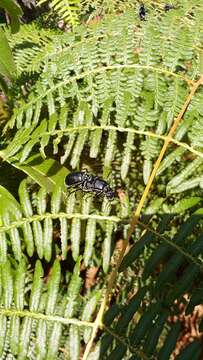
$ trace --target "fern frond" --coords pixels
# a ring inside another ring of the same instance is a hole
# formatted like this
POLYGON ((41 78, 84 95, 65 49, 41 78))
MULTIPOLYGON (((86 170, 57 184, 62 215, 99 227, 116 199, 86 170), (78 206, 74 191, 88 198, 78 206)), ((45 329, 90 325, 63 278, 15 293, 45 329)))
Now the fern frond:
POLYGON ((184 169, 169 182, 167 186, 167 190, 169 193, 172 192, 177 192, 186 190, 188 188, 193 188, 191 187, 200 185, 201 176, 202 172, 202 168, 203 160, 200 158, 198 158, 194 160, 184 169), (199 180, 197 183, 193 180, 195 180, 192 176, 191 180, 192 186, 189 186, 189 180, 186 187, 183 187, 184 181, 191 176, 194 172, 199 172, 199 180), (179 189, 180 187, 180 191, 179 189))
MULTIPOLYGON (((96 234, 96 224, 102 221, 104 225, 103 230, 106 239, 110 239, 113 230, 119 218, 112 216, 103 216, 98 214, 90 215, 90 199, 88 209, 85 196, 83 201, 84 211, 82 214, 78 213, 76 204, 70 208, 70 204, 74 204, 73 195, 67 202, 66 212, 64 206, 61 189, 57 187, 53 193, 50 202, 51 213, 47 211, 48 206, 48 195, 42 187, 38 193, 36 199, 36 205, 33 205, 28 190, 26 180, 22 180, 19 189, 20 206, 3 187, 1 190, 2 199, 5 203, 4 211, 1 216, 2 225, 0 230, 1 238, 1 263, 5 262, 8 255, 7 244, 6 238, 8 237, 10 241, 10 246, 16 259, 20 260, 22 256, 22 251, 25 247, 30 257, 36 251, 40 259, 44 257, 46 261, 50 261, 54 250, 54 230, 56 226, 56 219, 60 220, 60 227, 57 227, 60 234, 61 248, 61 253, 62 259, 66 259, 68 250, 67 242, 71 242, 72 256, 76 262, 80 254, 80 249, 82 238, 81 221, 86 219, 86 233, 83 240, 85 244, 84 253, 84 262, 87 267, 94 252, 94 244, 99 233, 96 234), (111 226, 107 223, 110 222, 111 226)), ((106 270, 110 264, 111 247, 109 245, 108 252, 106 247, 104 260, 106 270)))
POLYGON ((191 113, 191 125, 189 129, 189 133, 188 135, 191 142, 194 147, 202 148, 203 146, 202 137, 203 139, 203 110, 202 106, 203 92, 199 92, 196 98, 191 104, 191 106, 189 110, 189 116, 191 113))
POLYGON ((20 31, 12 36, 9 32, 7 28, 4 29, 7 35, 10 44, 12 48, 14 58, 19 76, 23 73, 37 72, 38 73, 43 70, 43 66, 47 59, 48 54, 55 52, 55 46, 57 42, 57 35, 56 31, 50 29, 46 29, 41 28, 34 23, 30 24, 26 24, 21 27, 20 31))
MULTIPOLYGON (((166 216, 164 214, 156 231, 148 229, 134 245, 124 258, 120 270, 123 271, 128 266, 132 267, 135 262, 139 263, 139 259, 144 251, 145 247, 151 247, 152 253, 145 265, 144 270, 140 277, 139 283, 145 283, 145 286, 139 285, 131 299, 124 305, 117 306, 117 311, 115 312, 114 306, 110 307, 106 316, 105 324, 107 333, 103 337, 101 343, 101 353, 104 354, 108 353, 110 358, 117 354, 119 360, 128 354, 133 354, 144 359, 149 359, 152 354, 161 359, 165 358, 169 359, 174 349, 181 331, 181 319, 174 322, 170 321, 171 317, 177 316, 178 308, 175 304, 181 302, 182 296, 187 292, 192 301, 187 311, 192 311, 193 307, 192 303, 196 305, 201 303, 201 299, 196 295, 202 293, 202 287, 196 288, 194 281, 200 279, 202 268, 202 230, 199 231, 199 236, 194 236, 192 241, 191 236, 198 228, 202 220, 202 209, 199 209, 186 220, 172 239, 168 239, 161 234, 165 232, 174 215, 166 216), (160 245, 154 247, 154 242, 157 235, 161 241, 160 245), (157 276, 155 270, 159 264, 162 264, 162 272, 159 272, 157 276), (153 283, 148 287, 146 279, 153 276, 153 283), (180 268, 184 269, 181 276, 178 281, 176 277, 180 268), (146 308, 146 302, 149 295, 151 300, 146 308)), ((196 344, 198 353, 199 353, 201 346, 198 340, 196 344)), ((181 354, 185 352, 190 351, 185 348, 181 354)))
MULTIPOLYGON (((62 19, 68 24, 72 26, 74 26, 78 24, 79 20, 79 14, 80 4, 80 0, 52 0, 50 4, 49 5, 58 15, 61 19, 62 19)), ((38 3, 38 5, 40 5, 48 1, 46 0, 40 0, 38 3)))
MULTIPOLYGON (((65 57, 67 50, 62 48, 61 54, 57 54, 57 58, 52 57, 56 64, 54 69, 53 62, 51 67, 47 64, 46 69, 37 83, 35 89, 35 94, 25 103, 20 106, 20 111, 16 109, 12 120, 10 126, 14 125, 16 121, 19 128, 23 123, 26 127, 30 127, 30 122, 37 124, 40 120, 42 110, 46 104, 50 116, 55 112, 58 107, 61 107, 60 112, 66 111, 67 115, 71 104, 72 98, 78 102, 78 110, 79 112, 81 101, 88 101, 89 105, 89 110, 96 116, 105 106, 105 102, 112 101, 112 107, 108 117, 116 108, 116 121, 119 126, 132 123, 142 129, 155 127, 155 131, 164 133, 166 126, 169 128, 172 121, 180 109, 182 103, 188 91, 186 84, 179 76, 175 76, 174 79, 167 78, 168 88, 162 83, 158 74, 164 70, 160 68, 154 68, 147 76, 145 88, 148 89, 142 92, 143 98, 147 99, 140 105, 138 97, 143 88, 143 69, 149 67, 149 65, 140 65, 137 60, 134 49, 139 39, 134 35, 132 26, 129 22, 133 15, 130 13, 127 15, 123 15, 128 21, 126 26, 125 21, 120 29, 121 22, 118 23, 117 33, 113 33, 100 39, 94 38, 84 38, 78 44, 80 48, 77 45, 71 48, 71 55, 65 57), (125 41, 127 47, 125 53, 126 59, 121 59, 121 50, 118 45, 115 48, 115 39, 119 45, 125 41), (160 111, 162 111, 162 122, 159 121, 160 111), (163 103, 164 97, 168 100, 163 103), (133 45, 129 47, 128 43, 133 45), (147 114, 146 120, 144 114, 147 114)), ((65 126, 60 122, 65 120, 59 119, 59 126, 65 126)), ((84 137, 83 144, 87 142, 88 137, 84 137)), ((77 156, 73 163, 74 167, 78 160, 77 156)), ((102 35, 103 27, 101 23, 100 36, 102 35)), ((70 35, 67 35, 67 45, 70 39, 70 35)), ((44 142, 48 142, 48 138, 45 137, 44 142)), ((71 148, 67 150, 67 158, 71 148)), ((73 145, 73 134, 71 141, 73 145)), ((55 154, 57 151, 57 147, 55 147, 55 154)), ((113 118, 108 120, 113 122, 113 118)), ((54 144, 58 144, 57 140, 54 144)))
POLYGON ((80 342, 87 338, 87 330, 93 315, 98 303, 101 294, 99 290, 87 298, 85 303, 79 298, 82 282, 80 275, 80 258, 76 264, 68 285, 63 284, 61 273, 61 266, 58 260, 55 261, 52 268, 47 282, 44 282, 44 271, 41 262, 37 260, 33 275, 30 271, 26 262, 23 258, 18 264, 13 264, 7 260, 4 265, 0 265, 1 282, 2 286, 0 299, 1 303, 0 312, 1 326, 1 342, 0 353, 2 357, 4 352, 23 357, 30 356, 30 352, 36 357, 40 357, 45 356, 50 359, 60 356, 60 349, 66 347, 66 337, 62 334, 69 333, 71 346, 70 353, 72 352, 75 343, 75 350, 79 355, 80 342), (26 283, 28 276, 30 276, 31 286, 27 292, 26 288, 26 283), (78 326, 81 327, 86 325, 85 330, 79 334, 78 326), (77 320, 73 318, 77 313, 82 320, 77 320), (77 342, 72 338, 73 334, 77 334, 77 342), (62 293, 67 294, 62 301, 62 293), (4 347, 5 340, 8 344, 4 347))
MULTIPOLYGON (((101 12, 95 24, 74 26, 74 30, 63 34, 39 29, 34 24, 32 37, 29 27, 10 40, 19 72, 18 83, 14 84, 19 90, 12 117, 4 129, 11 129, 5 148, 0 151, 1 157, 5 162, 31 176, 34 182, 26 178, 19 185, 18 202, 6 188, 1 187, 0 252, 0 358, 12 353, 12 357, 60 359, 67 357, 79 360, 85 344, 96 346, 88 358, 147 359, 153 357, 166 360, 171 357, 181 332, 181 319, 179 306, 184 298, 187 313, 191 315, 195 305, 202 304, 202 208, 201 191, 203 186, 202 169, 202 98, 201 79, 202 7, 201 0, 186 1, 165 14, 162 5, 148 5, 147 21, 140 21, 138 14, 139 6, 123 13, 117 12, 120 1, 106 3, 95 0, 101 12), (100 204, 82 193, 64 194, 64 178, 71 169, 82 170, 85 165, 91 173, 105 178, 119 196, 110 206, 105 200, 100 204), (81 285, 87 268, 93 266, 107 274, 110 269, 112 250, 116 250, 111 263, 116 265, 104 301, 101 286, 103 279, 100 274, 92 289, 81 285), (166 154, 153 185, 149 203, 142 201, 151 187, 152 172, 166 154), (126 245, 128 251, 123 258, 115 286, 117 267, 120 263, 116 252, 122 253, 126 245), (31 86, 21 96, 20 87, 26 77, 31 86), (174 139, 167 135, 170 130, 181 119, 174 139), (100 316, 111 298, 110 305, 103 324, 100 316), (104 333, 95 340, 95 333, 100 325, 104 333), (95 323, 90 322, 95 318, 101 300, 102 304, 95 323), (115 14, 102 19, 105 11, 115 14), (139 201, 138 209, 132 218, 132 211, 139 201), (125 238, 121 246, 113 241, 125 238), (56 166, 58 159, 65 167, 56 166), (144 214, 140 220, 141 206, 144 214), (132 222, 129 228, 129 216, 132 222), (158 158, 154 168, 153 163, 158 158)), ((202 344, 197 340, 185 348, 180 356, 187 357, 193 351, 199 356, 202 344)), ((52 4, 57 12, 66 16, 64 2, 56 0, 52 4)), ((79 19, 78 1, 72 11, 79 19)))

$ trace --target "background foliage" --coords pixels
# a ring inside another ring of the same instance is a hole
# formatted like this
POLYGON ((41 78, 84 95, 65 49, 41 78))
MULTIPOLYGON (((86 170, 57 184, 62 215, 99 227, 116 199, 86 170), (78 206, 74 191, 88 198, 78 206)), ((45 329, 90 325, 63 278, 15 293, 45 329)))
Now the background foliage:
POLYGON ((7 359, 174 359, 201 359, 203 285, 202 281, 203 207, 202 197, 203 179, 203 58, 202 51, 203 29, 202 25, 203 7, 201 0, 185 1, 173 3, 169 9, 162 3, 145 3, 145 21, 139 17, 140 4, 136 2, 104 1, 51 1, 51 14, 38 12, 36 20, 22 24, 17 34, 11 34, 9 27, 3 25, 3 33, 7 38, 14 57, 9 61, 16 69, 16 77, 10 85, 1 112, 1 149, 0 268, 0 359, 7 359), (117 189, 117 196, 112 203, 80 192, 68 194, 64 186, 65 176, 70 172, 85 168, 106 180, 117 189), (173 131, 174 121, 179 126, 173 131), (63 29, 58 28, 63 19, 63 29))

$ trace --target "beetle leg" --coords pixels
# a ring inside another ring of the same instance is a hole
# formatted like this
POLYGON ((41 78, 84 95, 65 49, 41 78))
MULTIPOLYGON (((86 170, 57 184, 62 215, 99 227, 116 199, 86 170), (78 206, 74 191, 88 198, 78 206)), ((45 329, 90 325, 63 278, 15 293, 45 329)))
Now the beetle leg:
POLYGON ((93 197, 91 196, 93 195, 89 192, 87 192, 88 196, 87 194, 86 199, 93 197))
POLYGON ((82 180, 81 182, 79 182, 76 184, 74 184, 70 186, 66 186, 67 190, 72 189, 73 187, 74 191, 79 190, 83 190, 82 186, 80 185, 84 185, 83 184, 82 180))
POLYGON ((74 188, 74 190, 70 191, 69 194, 70 195, 73 193, 75 193, 80 190, 82 189, 78 188, 74 188))
POLYGON ((101 195, 105 196, 104 195, 104 194, 102 190, 100 191, 95 192, 95 196, 98 197, 101 195))

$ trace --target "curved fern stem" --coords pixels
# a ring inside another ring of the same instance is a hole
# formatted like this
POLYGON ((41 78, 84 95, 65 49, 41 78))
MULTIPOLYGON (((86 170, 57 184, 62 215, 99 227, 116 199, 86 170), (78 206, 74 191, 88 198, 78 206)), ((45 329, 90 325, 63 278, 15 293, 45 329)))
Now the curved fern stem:
MULTIPOLYGON (((134 134, 143 135, 154 138, 161 139, 165 141, 166 141, 167 137, 166 135, 162 135, 148 131, 140 130, 132 128, 116 126, 112 125, 83 125, 81 126, 69 127, 62 130, 54 130, 53 132, 49 131, 46 132, 42 135, 52 135, 50 136, 58 135, 58 136, 62 135, 66 133, 73 133, 77 131, 87 130, 91 131, 98 130, 96 129, 107 131, 114 130, 123 133, 125 132, 134 134)), ((202 158, 203 158, 203 153, 197 150, 185 143, 177 140, 171 137, 169 141, 173 143, 184 148, 202 158)), ((4 152, 0 150, 0 155, 3 159, 4 157, 4 152)))
MULTIPOLYGON (((115 64, 117 65, 112 65, 97 67, 93 69, 86 71, 83 72, 75 76, 71 77, 72 78, 68 77, 66 79, 61 81, 56 84, 55 84, 48 88, 48 90, 43 92, 28 103, 25 103, 25 104, 21 106, 22 112, 24 112, 30 108, 33 104, 37 104, 37 102, 49 96, 49 94, 52 94, 57 90, 69 84, 73 83, 77 80, 80 80, 86 78, 91 75, 97 74, 105 72, 109 70, 130 69, 135 69, 150 70, 158 73, 163 74, 184 80, 187 84, 191 86, 196 85, 197 84, 185 76, 178 74, 175 73, 166 69, 161 68, 149 65, 145 65, 135 64, 129 65, 115 64)), ((5 130, 6 132, 6 128, 5 126, 5 130)))

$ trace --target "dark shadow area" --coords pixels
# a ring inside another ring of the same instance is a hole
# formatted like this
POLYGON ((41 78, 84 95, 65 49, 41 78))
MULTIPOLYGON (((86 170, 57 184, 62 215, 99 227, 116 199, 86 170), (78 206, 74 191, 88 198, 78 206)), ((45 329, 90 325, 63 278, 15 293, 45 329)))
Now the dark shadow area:
POLYGON ((132 242, 121 264, 119 279, 116 287, 120 289, 112 295, 110 307, 105 315, 105 324, 104 333, 101 340, 100 359, 152 359, 167 360, 173 358, 188 359, 193 358, 201 360, 203 355, 202 349, 203 337, 200 327, 203 311, 202 299, 203 295, 203 283, 202 279, 203 267, 203 209, 201 208, 189 215, 183 216, 175 214, 157 214, 152 216, 142 217, 132 238, 132 242), (132 357, 128 356, 131 352, 132 357))
POLYGON ((0 185, 4 187, 10 192, 12 193, 14 197, 18 199, 18 190, 20 183, 27 175, 23 172, 9 165, 11 164, 4 162, 3 161, 0 165, 0 185))

